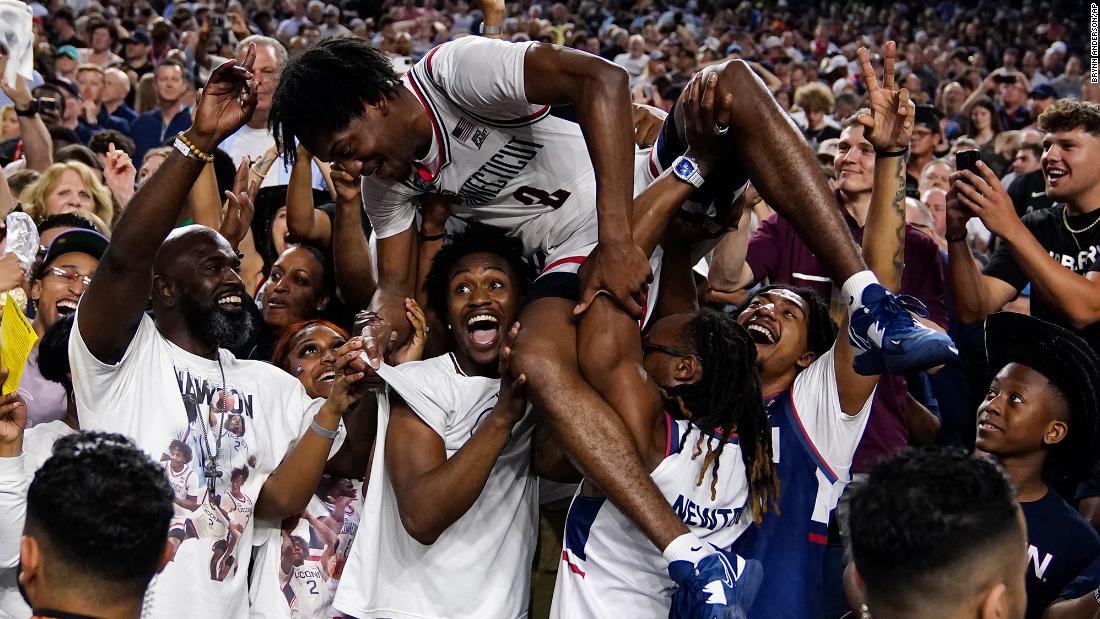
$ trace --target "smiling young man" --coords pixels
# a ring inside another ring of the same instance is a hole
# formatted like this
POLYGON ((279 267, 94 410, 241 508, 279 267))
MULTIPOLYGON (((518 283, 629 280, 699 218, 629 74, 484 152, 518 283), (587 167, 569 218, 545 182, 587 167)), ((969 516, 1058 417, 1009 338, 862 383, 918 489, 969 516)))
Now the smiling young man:
MULTIPOLYGON (((877 387, 896 388, 892 379, 861 375, 854 369, 857 351, 848 338, 839 337, 828 306, 814 290, 797 284, 818 282, 796 278, 822 273, 803 243, 786 222, 778 218, 764 223, 784 235, 765 241, 755 237, 748 247, 748 265, 723 265, 728 272, 741 272, 746 279, 761 266, 773 269, 772 284, 755 293, 741 309, 737 319, 756 342, 758 367, 772 432, 773 453, 780 482, 779 507, 741 537, 732 549, 741 556, 762 561, 764 577, 756 604, 770 618, 795 619, 818 616, 825 592, 832 592, 838 584, 824 580, 833 572, 827 572, 826 549, 833 512, 853 470, 861 463, 856 449, 878 416, 888 416, 892 411, 871 395, 877 387), (763 243, 764 250, 754 256, 753 243, 763 243)), ((882 89, 875 82, 867 50, 859 51, 873 108, 861 111, 846 124, 835 163, 838 173, 838 199, 848 222, 862 239, 865 257, 883 283, 906 288, 913 263, 901 259, 924 245, 935 259, 935 248, 926 237, 904 223, 905 156, 888 155, 911 141, 912 117, 896 113, 902 95, 891 88, 892 60, 888 55, 882 89), (853 217, 859 215, 867 229, 856 228, 853 217)), ((881 454, 891 446, 878 446, 881 454)))
POLYGON ((1100 358, 1085 341, 1063 328, 1030 316, 1000 311, 988 317, 985 324, 987 356, 991 367, 996 373, 978 410, 976 450, 994 457, 1002 465, 1016 492, 1027 522, 1028 560, 1026 577, 1027 599, 1027 619, 1039 619, 1050 605, 1074 579, 1100 555, 1100 538, 1087 520, 1062 499, 1052 486, 1077 483, 1086 477, 1096 463, 1100 397, 1100 358))
MULTIPOLYGON (((844 299, 833 297, 834 285, 817 256, 786 218, 776 215, 763 222, 750 239, 745 262, 739 280, 732 285, 714 278, 725 272, 724 266, 712 267, 712 286, 722 290, 740 289, 761 281, 808 288, 830 302, 830 308, 842 304, 844 299)), ((873 195, 891 196, 890 186, 875 187, 876 179, 882 165, 887 178, 900 159, 882 157, 867 138, 865 127, 856 121, 862 111, 845 121, 837 153, 833 163, 837 176, 835 196, 841 214, 857 239, 863 239, 872 208, 873 195)), ((900 292, 917 298, 927 306, 931 321, 943 327, 949 323, 944 301, 944 277, 937 246, 933 240, 914 226, 904 225, 904 250, 893 258, 898 261, 900 292)), ((906 423, 906 384, 901 376, 888 376, 881 384, 875 395, 874 411, 854 461, 854 472, 867 472, 878 457, 905 447, 908 443, 908 427, 906 423)))
POLYGON ((363 507, 365 513, 377 516, 361 522, 334 601, 334 608, 358 618, 413 618, 491 617, 516 619, 527 616, 529 578, 537 529, 538 482, 531 472, 531 436, 534 424, 527 407, 523 377, 507 375, 509 348, 515 336, 514 322, 527 286, 519 242, 483 226, 473 226, 437 253, 427 277, 428 304, 445 323, 455 343, 450 352, 436 357, 377 369, 390 388, 379 395, 378 434, 363 507))
MULTIPOLYGON (((667 167, 698 188, 708 170, 683 155, 682 110, 671 114, 656 147, 648 153, 634 153, 628 80, 625 70, 594 56, 551 45, 505 42, 466 37, 439 45, 401 79, 383 54, 359 39, 327 39, 288 62, 276 93, 271 116, 277 138, 288 155, 299 140, 321 159, 336 162, 350 173, 364 175, 363 203, 378 235, 378 288, 373 304, 391 326, 404 323, 404 300, 414 293, 417 201, 424 194, 451 195, 453 216, 500 227, 523 242, 526 254, 543 254, 546 266, 519 318, 526 328, 517 343, 515 363, 528 376, 532 401, 548 414, 555 436, 570 457, 671 559, 692 554, 698 542, 668 506, 642 466, 621 422, 622 405, 598 387, 608 382, 607 369, 596 356, 578 353, 590 345, 576 330, 574 318, 602 291, 637 320, 654 300, 644 298, 652 270, 631 234, 631 197, 667 167), (572 104, 578 124, 551 115, 549 105, 572 104)), ((712 128, 729 148, 722 180, 736 188, 749 178, 769 203, 786 210, 851 299, 865 369, 880 364, 911 367, 929 358, 951 356, 950 343, 899 312, 859 256, 833 205, 812 153, 764 85, 740 60, 706 68, 699 79, 714 79, 718 101, 729 101, 730 113, 712 128)))
POLYGON ((1100 104, 1075 100, 1060 100, 1043 112, 1037 124, 1044 133, 1041 166, 1046 179, 1046 195, 1057 202, 1054 207, 1031 212, 1019 217, 1007 192, 989 168, 980 163, 981 176, 967 172, 957 173, 949 200, 946 238, 949 248, 948 277, 961 320, 973 323, 1000 309, 1030 283, 1032 287, 1031 314, 1075 331, 1095 348, 1100 347, 1100 264, 1100 175, 1094 163, 1100 158, 1100 104), (975 265, 966 242, 966 222, 975 215, 1002 241, 982 272, 975 265))
MULTIPOLYGON (((194 124, 177 140, 174 150, 133 199, 118 223, 94 279, 80 301, 68 348, 80 427, 124 433, 152 457, 167 460, 187 458, 179 443, 187 445, 199 479, 176 502, 180 533, 173 529, 174 558, 150 588, 146 609, 152 617, 238 617, 248 615, 247 581, 256 520, 277 520, 302 511, 316 485, 328 454, 342 442, 344 413, 356 398, 347 388, 362 375, 342 372, 350 352, 336 363, 341 374, 327 400, 311 400, 298 380, 270 364, 238 360, 226 349, 243 341, 252 325, 242 305, 246 294, 237 270, 240 262, 233 245, 219 232, 199 225, 174 230, 186 195, 219 142, 245 122, 255 103, 251 48, 243 60, 225 63, 213 72, 196 109, 194 124), (241 490, 255 508, 254 512, 229 514, 222 508, 224 495, 238 491, 232 482, 246 476, 241 490), (152 295, 152 318, 144 313, 152 295), (247 445, 233 439, 247 433, 247 445)), ((238 243, 245 230, 225 225, 223 232, 238 243)), ((364 469, 366 460, 348 466, 354 475, 364 469)))

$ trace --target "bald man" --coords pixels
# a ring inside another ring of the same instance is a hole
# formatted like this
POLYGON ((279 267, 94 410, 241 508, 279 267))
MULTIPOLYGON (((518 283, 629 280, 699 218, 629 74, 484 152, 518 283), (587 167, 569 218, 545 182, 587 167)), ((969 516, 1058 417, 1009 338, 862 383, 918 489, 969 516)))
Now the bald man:
MULTIPOLYGON (((68 348, 80 427, 128 434, 143 451, 162 461, 173 460, 186 444, 194 477, 190 501, 177 501, 168 536, 174 546, 172 560, 150 588, 145 602, 153 617, 239 617, 248 614, 247 584, 256 519, 275 522, 304 510, 329 457, 343 444, 343 415, 361 392, 356 375, 342 370, 355 351, 342 349, 337 381, 328 400, 311 400, 297 379, 266 363, 237 359, 228 350, 246 339, 252 327, 235 244, 244 236, 246 224, 220 232, 199 225, 173 230, 188 192, 219 142, 247 121, 256 104, 256 85, 251 76, 254 48, 239 61, 226 63, 213 72, 195 112, 194 124, 177 139, 174 150, 133 199, 115 227, 113 239, 100 264, 102 283, 90 285, 80 303, 68 348), (233 493, 243 492, 254 509, 231 522, 220 501, 243 467, 249 483, 233 493), (234 443, 225 425, 228 418, 241 425, 236 435, 248 435, 247 443, 234 443), (144 314, 151 295, 152 318, 144 314)), ((328 469, 344 477, 365 471, 365 455, 351 450, 353 445, 371 444, 373 431, 347 442, 347 469, 328 469)))
POLYGON ((105 84, 101 94, 101 102, 110 115, 123 119, 129 126, 139 115, 125 101, 131 89, 130 80, 126 73, 116 68, 110 68, 105 71, 105 84))

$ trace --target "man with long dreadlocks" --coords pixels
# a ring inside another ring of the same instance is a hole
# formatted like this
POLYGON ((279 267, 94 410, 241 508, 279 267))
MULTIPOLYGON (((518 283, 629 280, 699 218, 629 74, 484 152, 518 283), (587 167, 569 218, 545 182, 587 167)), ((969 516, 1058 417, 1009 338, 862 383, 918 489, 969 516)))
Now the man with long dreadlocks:
MULTIPOLYGON (((634 617, 695 616, 693 609, 707 608, 706 616, 745 617, 761 578, 759 562, 750 562, 725 551, 752 522, 759 522, 778 496, 778 482, 771 458, 770 432, 755 367, 756 351, 750 335, 729 315, 698 307, 692 266, 703 244, 726 232, 743 201, 718 203, 720 226, 706 226, 679 205, 690 197, 694 188, 665 173, 635 204, 634 238, 648 255, 660 239, 664 254, 660 286, 651 326, 643 339, 638 334, 638 323, 600 297, 579 320, 578 332, 591 343, 610 376, 615 399, 629 403, 622 418, 647 471, 676 514, 701 542, 694 550, 721 551, 722 569, 701 579, 716 579, 698 595, 674 584, 684 577, 677 572, 697 570, 689 561, 666 562, 656 547, 646 543, 645 534, 589 480, 584 481, 567 515, 561 568, 558 572, 551 617, 568 619, 619 616, 628 608, 634 617)), ((708 141, 712 88, 697 78, 687 88, 685 100, 703 104, 685 106, 689 152, 705 165, 720 159, 723 151, 708 141)), ((556 449, 552 443, 536 439, 536 470, 545 477, 546 452, 556 449)))

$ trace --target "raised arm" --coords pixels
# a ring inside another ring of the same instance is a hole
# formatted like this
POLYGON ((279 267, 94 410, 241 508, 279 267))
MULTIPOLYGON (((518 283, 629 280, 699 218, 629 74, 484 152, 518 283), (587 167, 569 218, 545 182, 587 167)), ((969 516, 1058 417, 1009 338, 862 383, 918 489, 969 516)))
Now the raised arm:
MULTIPOLYGON (((78 323, 81 336, 94 356, 105 363, 116 362, 129 345, 146 305, 152 281, 152 269, 157 251, 177 221, 187 192, 197 179, 204 165, 202 160, 174 151, 134 197, 114 228, 112 241, 99 265, 96 278, 82 297, 78 323)), ((252 80, 251 69, 255 54, 251 46, 242 57, 215 69, 197 105, 192 126, 184 134, 195 147, 205 153, 211 153, 224 138, 235 131, 251 116, 256 104, 255 86, 252 80)))
MULTIPOLYGON (((865 47, 858 50, 864 82, 869 94, 871 113, 860 116, 857 121, 864 127, 865 136, 875 149, 876 162, 870 207, 863 236, 864 259, 885 288, 896 291, 900 288, 904 261, 906 156, 914 121, 915 107, 910 101, 907 89, 894 89, 894 65, 896 49, 894 42, 888 41, 884 47, 884 77, 880 88, 870 61, 870 53, 865 47)), ((860 411, 878 383, 879 376, 864 376, 857 373, 853 365, 855 354, 843 324, 835 343, 834 364, 841 407, 845 413, 854 414, 860 411)))
MULTIPOLYGON (((982 320, 989 314, 998 310, 1014 298, 1017 292, 1013 286, 1001 279, 983 274, 972 256, 967 239, 966 223, 974 215, 959 198, 960 172, 952 175, 954 188, 948 192, 945 239, 948 244, 948 270, 947 277, 959 318, 966 324, 982 320)), ((1044 250, 1044 257, 1049 257, 1044 250)))
POLYGON ((312 185, 312 156, 299 142, 297 155, 290 176, 286 199, 287 213, 287 226, 291 242, 306 243, 326 248, 331 245, 333 235, 332 222, 324 212, 314 207, 312 185))
POLYGON ((597 202, 599 245, 586 261, 581 272, 581 301, 576 311, 583 311, 600 289, 609 292, 619 306, 636 319, 642 317, 643 289, 652 277, 649 263, 632 238, 630 208, 632 204, 634 137, 628 75, 624 69, 596 56, 557 46, 535 45, 530 48, 525 57, 525 93, 529 102, 537 104, 573 104, 590 154, 597 184, 597 202))
MULTIPOLYGON (((45 124, 37 112, 27 115, 35 103, 24 76, 17 76, 15 85, 9 85, 0 77, 0 88, 12 101, 17 112, 27 169, 43 172, 52 164, 52 140, 45 124)), ((5 71, 8 56, 4 55, 0 59, 0 76, 5 71)))
MULTIPOLYGON (((362 203, 359 180, 335 164, 331 173, 336 195, 336 214, 333 235, 335 271, 338 285, 351 310, 360 310, 368 307, 377 291, 377 285, 374 278, 368 240, 362 228, 362 203)), ((400 258, 391 259, 400 267, 400 258)), ((383 243, 379 241, 379 252, 383 251, 383 243)))
POLYGON ((421 207, 422 219, 418 237, 417 271, 415 288, 417 301, 422 305, 427 305, 427 293, 424 285, 433 260, 435 256, 443 246, 445 241, 445 227, 450 214, 450 198, 440 195, 423 195, 421 199, 421 207))

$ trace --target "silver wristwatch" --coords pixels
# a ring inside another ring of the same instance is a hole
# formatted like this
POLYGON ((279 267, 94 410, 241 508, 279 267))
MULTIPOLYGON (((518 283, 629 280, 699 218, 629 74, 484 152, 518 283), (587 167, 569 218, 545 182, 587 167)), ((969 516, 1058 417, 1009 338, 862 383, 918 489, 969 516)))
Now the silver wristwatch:
POLYGON ((675 160, 672 165, 672 171, 678 178, 690 184, 698 189, 703 185, 704 179, 701 173, 697 162, 692 158, 682 155, 675 160))

